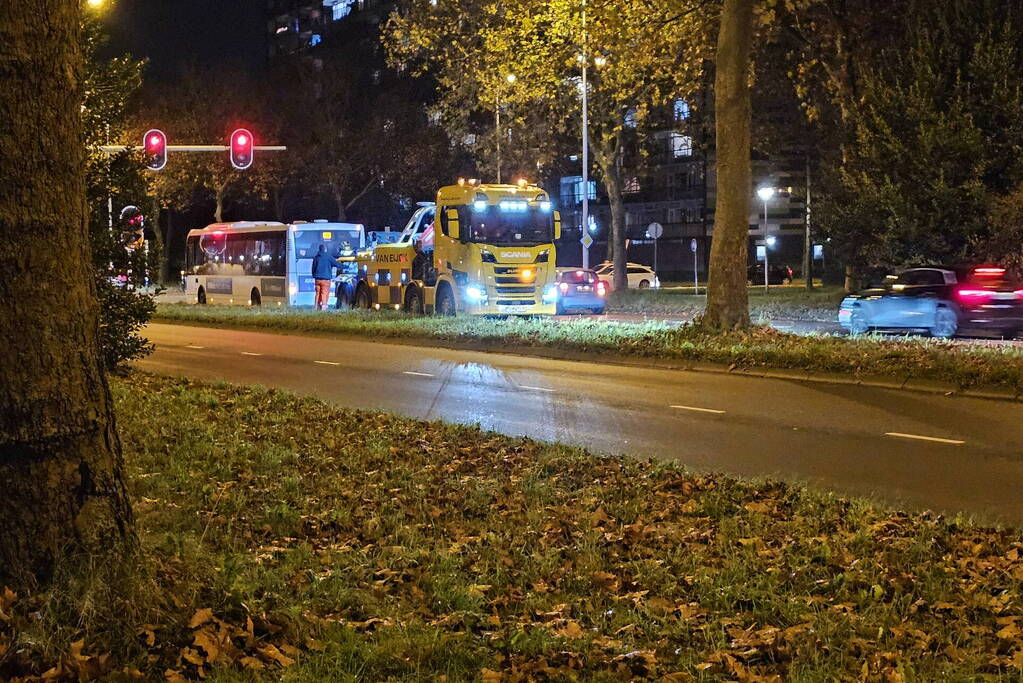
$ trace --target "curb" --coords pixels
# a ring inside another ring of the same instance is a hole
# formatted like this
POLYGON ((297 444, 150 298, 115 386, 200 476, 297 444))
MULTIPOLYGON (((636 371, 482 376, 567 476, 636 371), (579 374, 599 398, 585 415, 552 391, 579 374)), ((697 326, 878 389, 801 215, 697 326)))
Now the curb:
POLYGON ((863 387, 1003 401, 1023 402, 1023 393, 1015 388, 992 386, 962 387, 947 382, 906 376, 901 378, 876 375, 866 375, 790 368, 743 367, 703 361, 642 356, 598 355, 590 352, 518 345, 502 345, 455 339, 436 339, 425 337, 388 338, 341 334, 320 331, 300 332, 263 327, 238 325, 219 325, 193 321, 152 319, 153 323, 259 332, 289 336, 316 337, 417 347, 435 348, 576 362, 593 362, 633 367, 720 374, 786 381, 863 387))

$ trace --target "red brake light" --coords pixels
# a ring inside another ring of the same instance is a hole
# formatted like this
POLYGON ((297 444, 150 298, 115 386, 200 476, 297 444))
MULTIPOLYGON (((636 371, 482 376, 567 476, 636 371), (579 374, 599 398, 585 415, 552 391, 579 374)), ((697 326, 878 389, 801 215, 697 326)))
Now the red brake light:
POLYGON ((982 289, 976 289, 962 288, 957 291, 959 298, 967 302, 978 302, 990 299, 994 296, 994 293, 988 290, 982 289))
POLYGON ((1004 275, 1006 271, 1005 268, 997 267, 979 267, 974 269, 974 274, 979 276, 988 277, 999 277, 1004 275))
POLYGON ((1014 294, 1017 299, 1019 299, 1023 300, 1023 289, 1015 290, 1014 294))
POLYGON ((602 297, 606 296, 607 290, 607 286, 605 282, 601 280, 597 282, 596 288, 597 294, 602 297))

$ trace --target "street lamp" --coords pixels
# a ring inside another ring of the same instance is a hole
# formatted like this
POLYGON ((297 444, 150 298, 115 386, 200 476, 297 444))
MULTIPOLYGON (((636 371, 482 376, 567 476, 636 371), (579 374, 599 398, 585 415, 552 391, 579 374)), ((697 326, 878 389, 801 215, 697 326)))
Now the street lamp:
POLYGON ((769 282, 768 267, 769 261, 768 252, 770 247, 774 245, 775 239, 773 235, 767 235, 768 207, 767 209, 768 202, 775 194, 774 188, 770 187, 762 187, 757 190, 758 197, 762 200, 764 207, 764 214, 763 231, 765 235, 764 256, 764 282, 765 292, 769 290, 769 282))
POLYGON ((87 0, 87 6, 92 9, 99 9, 105 4, 106 0, 87 0))
MULTIPOLYGON (((497 174, 497 182, 499 185, 502 181, 502 169, 501 140, 503 136, 501 125, 500 109, 502 104, 501 99, 501 91, 499 85, 498 90, 497 102, 495 110, 496 150, 497 174)), ((510 85, 514 84, 517 79, 516 74, 510 73, 506 75, 504 80, 510 85)))

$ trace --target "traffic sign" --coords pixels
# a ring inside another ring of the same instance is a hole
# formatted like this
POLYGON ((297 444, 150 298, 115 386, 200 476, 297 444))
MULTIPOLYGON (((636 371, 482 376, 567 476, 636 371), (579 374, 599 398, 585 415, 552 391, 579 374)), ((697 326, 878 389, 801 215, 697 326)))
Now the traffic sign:
POLYGON ((659 239, 663 234, 663 227, 660 223, 654 222, 649 225, 647 229, 647 237, 655 240, 659 239))
POLYGON ((592 237, 588 232, 584 232, 584 233, 580 241, 584 248, 589 249, 592 245, 594 241, 592 237))
POLYGON ((695 254, 697 252, 698 248, 698 244, 696 239, 695 238, 691 240, 690 246, 691 252, 695 254))

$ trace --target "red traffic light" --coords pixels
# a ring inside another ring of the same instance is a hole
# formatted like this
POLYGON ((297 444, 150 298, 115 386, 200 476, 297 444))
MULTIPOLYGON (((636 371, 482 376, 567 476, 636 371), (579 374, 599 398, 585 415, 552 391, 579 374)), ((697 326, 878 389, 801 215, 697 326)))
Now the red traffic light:
POLYGON ((143 146, 145 157, 145 164, 148 169, 153 170, 160 170, 164 168, 167 162, 167 139, 165 134, 161 131, 157 129, 151 129, 144 134, 143 139, 143 146))
POLYGON ((230 156, 232 165, 237 169, 241 170, 249 168, 253 162, 253 157, 254 147, 252 134, 247 129, 237 129, 231 134, 230 141, 230 156))

